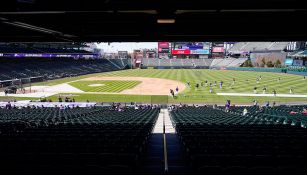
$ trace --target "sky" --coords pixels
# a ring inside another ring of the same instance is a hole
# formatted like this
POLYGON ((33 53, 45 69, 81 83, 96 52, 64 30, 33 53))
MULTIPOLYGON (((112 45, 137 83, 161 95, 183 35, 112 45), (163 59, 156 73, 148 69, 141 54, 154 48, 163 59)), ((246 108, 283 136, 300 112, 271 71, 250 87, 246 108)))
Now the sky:
POLYGON ((114 52, 113 53, 120 51, 124 51, 133 52, 133 50, 146 48, 147 49, 153 49, 158 47, 158 42, 122 42, 118 43, 113 42, 115 43, 110 43, 110 45, 107 44, 109 43, 97 43, 97 47, 100 49, 103 49, 104 52, 110 53, 114 52))

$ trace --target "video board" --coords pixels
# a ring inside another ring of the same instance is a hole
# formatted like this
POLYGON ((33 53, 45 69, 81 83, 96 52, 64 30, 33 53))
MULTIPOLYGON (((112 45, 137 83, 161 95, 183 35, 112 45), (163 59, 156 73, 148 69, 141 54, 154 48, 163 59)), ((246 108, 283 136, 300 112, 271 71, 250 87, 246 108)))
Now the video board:
POLYGON ((172 53, 173 54, 209 54, 210 52, 210 43, 208 42, 177 42, 173 44, 172 53))

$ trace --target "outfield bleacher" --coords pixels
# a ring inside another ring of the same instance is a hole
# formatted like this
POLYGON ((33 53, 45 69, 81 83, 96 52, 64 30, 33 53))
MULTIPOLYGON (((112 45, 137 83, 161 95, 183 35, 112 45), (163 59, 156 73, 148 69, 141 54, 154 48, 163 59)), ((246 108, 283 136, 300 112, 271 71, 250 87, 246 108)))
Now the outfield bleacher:
MULTIPOLYGON (((295 174, 303 174, 307 172, 307 165, 306 167, 307 155, 305 149, 307 145, 307 130, 298 124, 293 125, 291 122, 283 122, 274 118, 262 117, 257 114, 257 110, 252 107, 247 109, 252 113, 243 117, 242 112, 245 107, 230 109, 230 112, 225 112, 224 108, 213 109, 212 107, 183 107, 173 110, 171 113, 172 120, 181 141, 183 145, 190 165, 194 174, 205 174, 209 175, 222 174, 276 174, 280 173, 295 174)), ((284 108, 280 106, 280 111, 284 108)))
POLYGON ((239 43, 235 43, 233 47, 229 49, 228 53, 234 53, 251 52, 261 52, 266 51, 264 52, 271 51, 282 51, 286 48, 289 43, 290 42, 237 42, 239 43))
POLYGON ((153 59, 143 58, 142 63, 144 68, 148 67, 167 68, 204 68, 215 67, 213 68, 220 67, 238 67, 242 65, 247 59, 248 58, 235 58, 215 59, 153 59))
POLYGON ((29 108, 19 109, 0 109, 0 167, 3 172, 10 172, 10 174, 94 174, 100 173, 109 175, 112 174, 136 174, 141 160, 141 157, 158 115, 159 109, 145 108, 136 109, 128 107, 123 111, 113 111, 108 107, 96 107, 92 108, 76 108, 70 109, 48 108, 41 108, 33 109, 29 108))

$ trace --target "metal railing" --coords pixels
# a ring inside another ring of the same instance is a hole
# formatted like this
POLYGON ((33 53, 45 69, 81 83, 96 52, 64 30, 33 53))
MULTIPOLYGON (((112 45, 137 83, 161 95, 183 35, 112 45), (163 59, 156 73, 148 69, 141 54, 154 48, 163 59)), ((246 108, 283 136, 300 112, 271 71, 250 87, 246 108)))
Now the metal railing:
POLYGON ((168 163, 167 148, 166 134, 165 131, 165 113, 163 110, 163 139, 164 155, 164 174, 167 175, 169 170, 168 169, 168 163))

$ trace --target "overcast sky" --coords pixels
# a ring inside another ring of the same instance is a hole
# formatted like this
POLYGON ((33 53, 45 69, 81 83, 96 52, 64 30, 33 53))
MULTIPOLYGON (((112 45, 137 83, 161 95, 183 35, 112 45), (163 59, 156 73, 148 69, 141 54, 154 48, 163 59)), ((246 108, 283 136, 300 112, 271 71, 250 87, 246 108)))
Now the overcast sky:
POLYGON ((146 48, 147 49, 153 49, 158 47, 158 42, 122 42, 118 43, 113 42, 115 43, 110 43, 110 45, 107 44, 109 43, 101 43, 97 44, 97 47, 101 49, 103 49, 104 52, 109 52, 107 53, 113 52, 124 51, 133 52, 133 50, 146 48))

